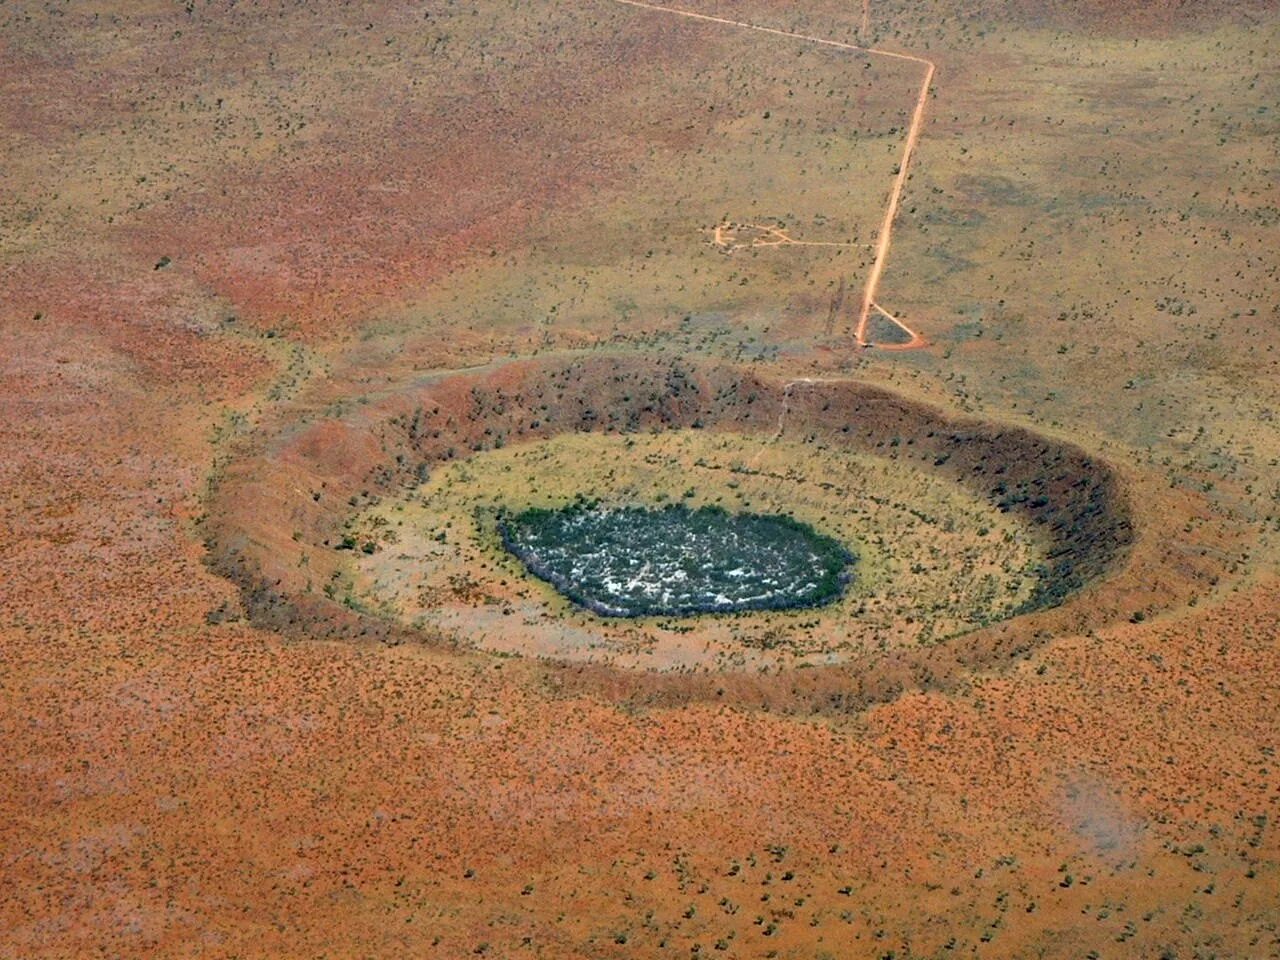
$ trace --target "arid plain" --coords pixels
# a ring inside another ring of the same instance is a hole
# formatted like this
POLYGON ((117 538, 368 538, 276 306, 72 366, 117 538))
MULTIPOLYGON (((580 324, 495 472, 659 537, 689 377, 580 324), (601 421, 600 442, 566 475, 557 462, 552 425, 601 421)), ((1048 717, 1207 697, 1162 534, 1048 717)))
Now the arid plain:
POLYGON ((870 4, 681 1, 683 11, 771 28, 771 33, 607 0, 425 4, 11 3, 0 7, 0 693, 0 956, 451 957, 1256 957, 1280 955, 1280 261, 1280 6, 1252 3, 871 0, 870 4), (607 624, 569 609, 500 555, 482 518, 504 503, 637 495, 792 512, 860 545, 862 581, 824 611, 607 624), (899 175, 901 199, 863 347, 857 324, 899 175), (935 65, 909 166, 902 165, 926 60, 935 65))

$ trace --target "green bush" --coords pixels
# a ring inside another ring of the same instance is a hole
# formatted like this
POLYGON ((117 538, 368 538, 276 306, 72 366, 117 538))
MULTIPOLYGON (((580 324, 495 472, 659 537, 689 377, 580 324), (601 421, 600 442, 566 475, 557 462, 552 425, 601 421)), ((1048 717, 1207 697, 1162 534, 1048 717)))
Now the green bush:
POLYGON ((844 592, 855 557, 839 542, 790 517, 776 515, 732 514, 714 505, 693 510, 679 503, 656 509, 641 507, 606 507, 580 501, 562 509, 535 508, 499 517, 498 528, 502 543, 532 572, 574 602, 601 615, 627 617, 803 608, 827 604, 844 592))

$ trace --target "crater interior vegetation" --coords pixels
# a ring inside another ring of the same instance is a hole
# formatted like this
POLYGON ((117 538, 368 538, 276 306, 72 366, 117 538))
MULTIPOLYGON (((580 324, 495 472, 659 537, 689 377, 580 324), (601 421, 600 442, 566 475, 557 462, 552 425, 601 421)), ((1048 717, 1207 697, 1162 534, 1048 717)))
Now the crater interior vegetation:
POLYGON ((534 508, 500 518, 498 528, 504 545, 533 573, 579 605, 603 616, 630 617, 805 608, 823 605, 839 597, 848 582, 854 555, 837 541, 787 516, 735 513, 713 506, 691 509, 679 503, 659 508, 636 506, 610 507, 579 501, 561 509, 534 508))
POLYGON ((567 434, 482 452, 435 466, 428 479, 398 495, 379 500, 344 520, 341 531, 352 566, 323 588, 345 604, 502 653, 600 661, 648 670, 683 669, 695 664, 717 669, 747 669, 848 660, 867 651, 927 645, 999 620, 1031 598, 1052 544, 1014 509, 1004 513, 958 484, 907 462, 853 452, 841 446, 781 438, 764 447, 757 436, 702 430, 676 430, 650 434, 567 434), (685 618, 599 617, 535 576, 503 544, 497 520, 534 508, 559 510, 584 501, 613 505, 720 507, 733 514, 784 514, 833 538, 857 555, 855 574, 839 597, 821 607, 755 611, 752 616, 685 618))

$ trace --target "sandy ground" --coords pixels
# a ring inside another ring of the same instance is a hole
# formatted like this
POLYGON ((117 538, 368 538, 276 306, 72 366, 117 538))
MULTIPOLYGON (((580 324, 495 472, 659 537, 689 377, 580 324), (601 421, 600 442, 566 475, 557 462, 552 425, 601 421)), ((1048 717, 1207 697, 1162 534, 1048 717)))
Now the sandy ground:
POLYGON ((1016 4, 873 4, 868 38, 855 4, 708 3, 699 10, 799 32, 923 52, 939 65, 884 275, 896 317, 928 333, 931 347, 890 356, 851 351, 852 294, 833 312, 836 289, 862 290, 866 247, 716 252, 703 232, 724 221, 776 224, 796 237, 870 242, 900 158, 918 75, 779 51, 602 5, 379 6, 354 12, 89 4, 57 11, 23 3, 0 9, 0 531, 0 955, 20 957, 614 957, 1241 956, 1278 955, 1280 585, 1276 531, 1277 290, 1274 263, 1275 5, 1080 4, 1067 11, 1024 0, 1016 4), (1163 520, 1160 576, 1104 627, 1039 638, 1029 654, 937 693, 913 689, 863 712, 812 715, 713 701, 644 707, 548 676, 526 660, 415 644, 283 635, 245 622, 236 588, 207 569, 200 525, 208 484, 267 428, 350 412, 409 377, 527 351, 603 343, 769 365, 783 377, 855 375, 920 399, 1072 439, 1120 466, 1163 520), (828 172, 856 164, 864 188, 839 209, 828 172), (1179 586, 1183 568, 1214 580, 1193 594, 1179 586), (856 94, 827 97, 833 70, 856 94), (714 197, 697 210, 670 199, 714 197))

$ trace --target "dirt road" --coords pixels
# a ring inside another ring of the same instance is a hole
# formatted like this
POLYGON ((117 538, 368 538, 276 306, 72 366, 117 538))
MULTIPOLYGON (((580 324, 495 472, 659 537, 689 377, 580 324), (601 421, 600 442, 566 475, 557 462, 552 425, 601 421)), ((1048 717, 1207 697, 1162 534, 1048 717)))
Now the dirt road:
MULTIPOLYGON (((893 349, 902 350, 925 346, 927 341, 876 302, 876 295, 892 241, 892 230, 908 175, 910 162, 921 131, 926 102, 936 69, 932 61, 914 55, 857 45, 815 36, 634 0, 614 0, 628 6, 685 17, 690 19, 727 25, 862 53, 920 64, 925 70, 892 189, 879 234, 875 258, 864 289, 861 308, 854 335, 858 346, 869 346, 866 336, 868 320, 873 309, 904 330, 911 338, 907 343, 891 345, 893 349)), ((864 0, 861 32, 865 35, 869 24, 869 0, 864 0)))

